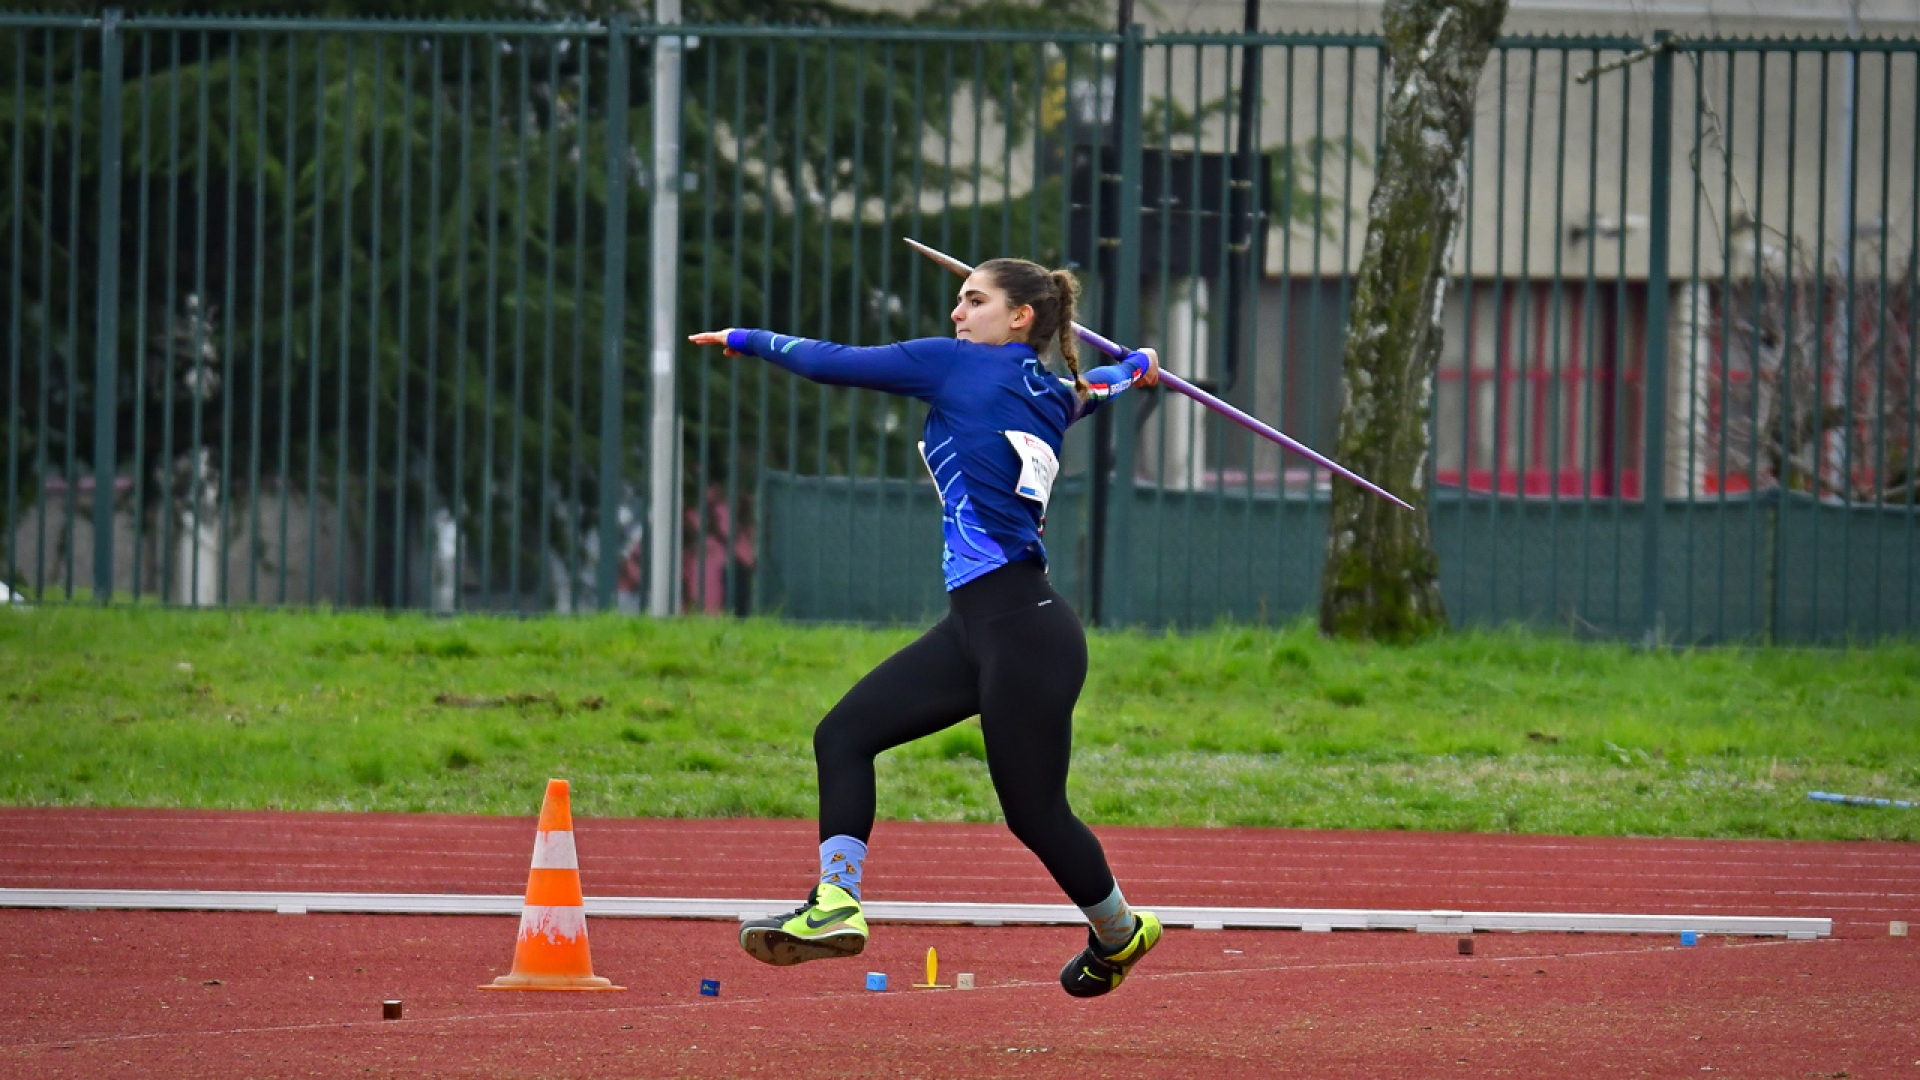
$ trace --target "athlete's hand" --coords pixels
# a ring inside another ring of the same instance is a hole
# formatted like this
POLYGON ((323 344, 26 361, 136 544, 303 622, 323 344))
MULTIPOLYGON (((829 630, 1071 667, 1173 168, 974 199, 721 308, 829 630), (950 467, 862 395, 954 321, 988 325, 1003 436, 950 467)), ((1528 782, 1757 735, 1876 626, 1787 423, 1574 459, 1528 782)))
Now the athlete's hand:
POLYGON ((1160 377, 1160 368, 1157 357, 1157 350, 1147 347, 1136 350, 1146 355, 1149 362, 1148 369, 1136 378, 1136 383, 1141 386, 1150 387, 1158 385, 1160 377))
POLYGON ((704 346, 723 346, 723 355, 730 357, 744 355, 728 346, 728 341, 732 328, 723 330, 700 332, 689 335, 689 341, 695 345, 704 346))

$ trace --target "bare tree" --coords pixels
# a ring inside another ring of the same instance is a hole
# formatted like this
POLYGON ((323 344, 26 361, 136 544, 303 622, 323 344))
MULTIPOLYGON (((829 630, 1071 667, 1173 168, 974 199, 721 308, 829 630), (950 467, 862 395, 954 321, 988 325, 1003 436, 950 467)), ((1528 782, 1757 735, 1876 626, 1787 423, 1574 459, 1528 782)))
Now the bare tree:
POLYGON ((1711 363, 1695 393, 1705 398, 1704 420, 1693 431, 1693 466, 1710 490, 1785 489, 1824 498, 1859 502, 1906 501, 1914 475, 1916 282, 1914 265, 1887 279, 1850 282, 1795 243, 1790 252, 1774 247, 1757 272, 1733 281, 1717 300, 1711 363))

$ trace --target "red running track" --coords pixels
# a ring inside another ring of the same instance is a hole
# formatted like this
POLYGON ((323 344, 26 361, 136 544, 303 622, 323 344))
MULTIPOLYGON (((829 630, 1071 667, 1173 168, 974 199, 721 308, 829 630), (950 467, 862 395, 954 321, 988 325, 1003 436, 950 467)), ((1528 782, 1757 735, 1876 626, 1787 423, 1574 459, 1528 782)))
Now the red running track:
MULTIPOLYGON (((591 930, 597 969, 631 988, 619 995, 493 995, 471 989, 506 969, 514 927, 508 918, 41 911, 0 911, 0 1076, 894 1076, 1591 1076, 1920 1077, 1920 947, 1887 934, 1887 919, 1920 920, 1920 845, 1727 842, 1231 830, 1099 829, 1131 898, 1146 903, 1811 915, 1835 918, 1835 939, 1800 943, 1723 938, 1681 949, 1671 938, 1557 935, 1479 935, 1475 957, 1456 956, 1450 935, 1176 931, 1112 998, 1078 1003, 1059 992, 1053 973, 1079 942, 1067 928, 880 927, 865 957, 777 971, 739 954, 728 923, 596 919, 591 930), (981 991, 911 992, 927 946, 939 947, 945 972, 973 971, 981 991), (867 970, 887 971, 896 991, 870 995, 858 989, 867 970), (380 1000, 405 999, 407 1020, 381 1023, 380 1000), (722 980, 720 1000, 697 996, 699 978, 722 980)), ((534 820, 437 816, 0 809, 0 886, 514 893, 524 884, 534 820)), ((798 896, 812 877, 813 828, 808 822, 575 820, 589 895, 798 896)), ((868 889, 893 900, 1059 900, 1035 862, 996 826, 885 823, 876 832, 868 889)))
MULTIPOLYGON (((1250 829, 1101 828, 1097 830, 1130 900, 1143 904, 1811 916, 1833 918, 1836 935, 1884 936, 1889 920, 1913 918, 1920 909, 1920 844, 1693 840, 1250 829)), ((0 809, 0 887, 303 890, 390 892, 516 893, 524 886, 535 817, 139 810, 0 809)), ((576 816, 576 836, 587 895, 799 899, 817 870, 815 826, 806 821, 601 819, 576 816)), ((999 825, 881 822, 875 831, 864 889, 869 897, 914 901, 1064 902, 1038 862, 999 825)))

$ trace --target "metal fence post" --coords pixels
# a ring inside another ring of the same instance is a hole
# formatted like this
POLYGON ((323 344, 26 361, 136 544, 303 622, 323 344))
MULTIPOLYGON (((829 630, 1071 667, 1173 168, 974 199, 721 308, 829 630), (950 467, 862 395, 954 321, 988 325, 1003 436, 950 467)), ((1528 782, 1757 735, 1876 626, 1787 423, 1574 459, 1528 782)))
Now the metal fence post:
MULTIPOLYGON (((1120 181, 1118 212, 1119 247, 1116 252, 1114 279, 1102 288, 1118 290, 1113 307, 1117 317, 1110 331, 1117 340, 1137 347, 1140 328, 1139 295, 1141 272, 1140 244, 1141 234, 1144 47, 1142 27, 1129 25, 1120 45, 1119 131, 1120 181)), ((1127 571, 1132 564, 1126 557, 1138 446, 1139 395, 1127 394, 1114 401, 1116 440, 1113 462, 1113 480, 1103 539, 1103 606, 1109 625, 1123 625, 1131 619, 1131 589, 1127 571)))
POLYGON ((627 161, 630 152, 627 129, 629 85, 629 22, 623 15, 610 19, 609 42, 607 149, 608 188, 607 192, 601 387, 601 439, 599 501, 599 561, 596 578, 599 609, 613 610, 621 552, 618 506, 621 498, 622 418, 622 385, 625 284, 627 161))
MULTIPOLYGON (((651 373, 649 550, 650 558, 648 613, 659 618, 677 611, 680 483, 678 464, 678 408, 675 368, 679 331, 677 317, 678 307, 681 161, 680 132, 683 38, 662 33, 654 38, 654 83, 652 99, 652 174, 650 303, 651 373)), ((656 24, 673 26, 681 21, 681 0, 656 0, 656 24)))
POLYGON ((1673 59, 1670 34, 1663 30, 1655 33, 1651 119, 1648 293, 1645 348, 1644 446, 1642 468, 1643 528, 1641 634, 1644 646, 1658 645, 1663 632, 1661 602, 1662 556, 1661 546, 1665 496, 1666 391, 1670 293, 1669 254, 1670 245, 1673 102, 1673 59))
POLYGON ((121 180, 122 172, 122 69, 123 41, 120 9, 105 10, 101 23, 102 69, 100 135, 101 157, 97 277, 94 472, 94 592, 96 603, 110 604, 113 591, 114 531, 113 524, 116 453, 117 374, 117 323, 121 180))

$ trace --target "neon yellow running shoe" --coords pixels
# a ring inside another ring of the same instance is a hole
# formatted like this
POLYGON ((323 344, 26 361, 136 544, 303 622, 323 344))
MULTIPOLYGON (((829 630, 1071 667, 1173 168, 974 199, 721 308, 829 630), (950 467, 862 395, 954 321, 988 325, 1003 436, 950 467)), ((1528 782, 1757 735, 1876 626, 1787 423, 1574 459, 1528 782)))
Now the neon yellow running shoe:
POLYGON ((1152 912, 1135 911, 1135 930, 1128 942, 1117 950, 1108 950, 1101 946, 1090 930, 1088 947, 1066 965, 1060 976, 1063 987, 1073 997, 1090 998, 1105 995, 1120 985, 1131 967, 1147 954, 1161 939, 1163 926, 1152 912))
POLYGON ((789 966, 813 960, 855 956, 863 951, 869 935, 860 902, 840 886, 823 883, 815 887, 804 905, 788 914, 742 923, 739 941, 744 950, 756 959, 773 966, 789 966))

